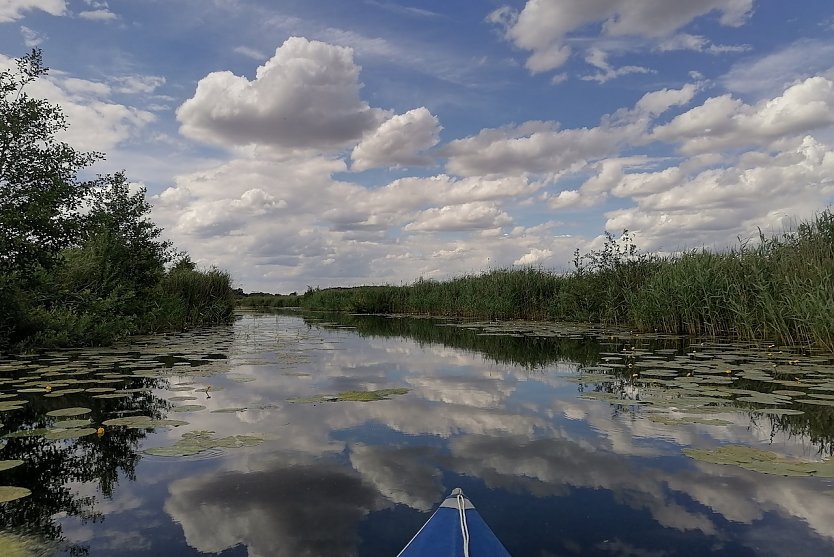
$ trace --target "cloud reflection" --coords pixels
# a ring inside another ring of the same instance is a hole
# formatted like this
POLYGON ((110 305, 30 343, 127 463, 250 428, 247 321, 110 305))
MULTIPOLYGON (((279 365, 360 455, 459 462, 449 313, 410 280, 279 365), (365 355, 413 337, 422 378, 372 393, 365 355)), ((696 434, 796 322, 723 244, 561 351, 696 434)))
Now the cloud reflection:
POLYGON ((354 556, 359 540, 357 527, 362 518, 372 511, 382 508, 384 502, 375 489, 349 470, 324 465, 312 466, 277 467, 259 472, 228 472, 220 475, 213 473, 177 480, 170 487, 170 495, 165 505, 166 512, 182 525, 188 544, 202 552, 217 553, 240 544, 247 546, 249 557, 354 556))

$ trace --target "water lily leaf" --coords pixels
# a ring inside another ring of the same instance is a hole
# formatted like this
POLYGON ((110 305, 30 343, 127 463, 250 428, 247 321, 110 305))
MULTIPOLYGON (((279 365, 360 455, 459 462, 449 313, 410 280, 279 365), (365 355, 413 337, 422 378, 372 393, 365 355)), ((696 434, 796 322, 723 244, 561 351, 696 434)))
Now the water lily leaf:
POLYGON ((0 471, 3 471, 11 469, 21 465, 25 462, 21 460, 0 460, 0 471))
POLYGON ((757 409, 755 412, 770 415, 777 415, 775 416, 784 415, 801 415, 805 413, 804 411, 792 409, 778 408, 770 408, 766 409, 757 409))
POLYGON ((31 491, 29 489, 12 486, 0 486, 0 503, 3 503, 19 499, 31 495, 31 491))
POLYGON ((653 422, 668 425, 696 424, 722 426, 725 425, 730 425, 734 422, 716 418, 707 418, 695 416, 689 416, 674 418, 674 417, 659 415, 651 415, 647 418, 653 422))
POLYGON ((0 554, 4 557, 31 557, 37 555, 45 555, 46 553, 43 542, 36 541, 35 539, 18 535, 7 532, 0 532, 0 554))
POLYGON ((696 460, 718 464, 735 465, 752 471, 769 474, 788 476, 811 476, 834 477, 834 461, 813 462, 787 458, 776 453, 747 446, 735 445, 725 445, 714 449, 698 449, 688 448, 683 450, 684 454, 696 460))
POLYGON ((342 392, 336 395, 322 395, 313 397, 289 399, 293 403, 311 403, 326 402, 355 401, 362 402, 386 400, 395 395, 402 395, 407 393, 409 389, 401 388, 393 388, 389 389, 384 389, 373 391, 348 391, 342 392))
POLYGON ((49 398, 55 398, 71 394, 76 394, 84 391, 84 389, 78 388, 70 388, 68 389, 54 390, 43 395, 49 398))
POLYGON ((19 438, 39 436, 45 435, 49 430, 45 428, 38 428, 34 429, 26 429, 8 433, 3 436, 5 438, 19 438))
POLYGON ((55 440, 66 439, 71 439, 89 435, 97 433, 95 428, 71 428, 69 429, 54 429, 47 432, 44 436, 47 439, 55 440))
POLYGON ((263 438, 253 435, 236 435, 223 438, 215 438, 210 431, 185 432, 180 440, 171 446, 146 449, 144 453, 156 456, 192 456, 216 448, 237 448, 254 446, 263 443, 263 438))
POLYGON ((146 416, 130 416, 128 417, 114 418, 103 421, 103 424, 109 426, 124 426, 130 428, 145 428, 168 427, 176 427, 189 424, 187 422, 180 420, 156 419, 146 416))
POLYGON ((29 402, 26 400, 14 400, 10 401, 0 401, 0 412, 10 411, 20 409, 24 405, 29 402))
POLYGON ((57 421, 53 424, 53 428, 67 429, 87 426, 91 423, 91 419, 76 419, 74 420, 69 420, 57 421))
POLYGON ((796 402, 807 404, 822 406, 834 406, 834 400, 816 399, 795 399, 796 402))
POLYGON ((204 405, 194 404, 185 404, 183 405, 175 406, 171 408, 171 412, 190 412, 202 410, 206 408, 204 405))
POLYGON ((56 417, 69 417, 81 415, 86 414, 91 412, 91 409, 83 407, 73 407, 69 408, 61 409, 51 411, 46 413, 47 416, 56 417))

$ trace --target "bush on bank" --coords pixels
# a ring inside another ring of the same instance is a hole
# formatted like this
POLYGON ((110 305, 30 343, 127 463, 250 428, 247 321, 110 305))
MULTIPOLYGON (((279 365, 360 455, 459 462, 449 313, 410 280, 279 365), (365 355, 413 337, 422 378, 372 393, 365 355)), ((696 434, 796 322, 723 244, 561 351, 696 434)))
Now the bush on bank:
POLYGON ((197 271, 186 255, 175 252, 170 243, 160 239, 162 231, 151 220, 144 190, 130 184, 123 172, 82 181, 78 176, 104 155, 77 151, 56 137, 68 125, 59 107, 28 95, 26 87, 48 72, 37 49, 16 61, 16 68, 0 71, 0 291, 0 350, 106 344, 127 335, 176 329, 230 321, 235 303, 229 275, 217 270, 197 271))

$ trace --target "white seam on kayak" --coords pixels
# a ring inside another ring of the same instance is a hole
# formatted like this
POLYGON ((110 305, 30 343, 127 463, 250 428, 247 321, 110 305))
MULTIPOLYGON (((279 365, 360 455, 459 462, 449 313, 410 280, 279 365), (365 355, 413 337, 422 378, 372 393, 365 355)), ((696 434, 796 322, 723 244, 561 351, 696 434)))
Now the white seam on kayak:
POLYGON ((465 499, 462 493, 458 491, 457 498, 458 508, 460 521, 461 531, 463 539, 463 549, 464 557, 469 557, 469 533, 465 513, 465 499))

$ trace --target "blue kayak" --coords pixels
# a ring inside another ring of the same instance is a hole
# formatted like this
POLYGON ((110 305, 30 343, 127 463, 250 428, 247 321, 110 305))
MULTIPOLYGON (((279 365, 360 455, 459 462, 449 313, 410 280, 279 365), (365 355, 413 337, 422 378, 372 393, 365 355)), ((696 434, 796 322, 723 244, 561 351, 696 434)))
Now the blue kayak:
POLYGON ((455 488, 414 537, 397 556, 401 557, 510 557, 510 555, 459 488, 455 488))

